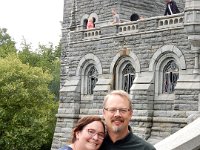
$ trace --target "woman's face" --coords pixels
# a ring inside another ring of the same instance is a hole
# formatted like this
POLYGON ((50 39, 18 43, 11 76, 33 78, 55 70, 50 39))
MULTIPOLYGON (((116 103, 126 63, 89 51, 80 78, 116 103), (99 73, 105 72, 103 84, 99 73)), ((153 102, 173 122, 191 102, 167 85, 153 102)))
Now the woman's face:
POLYGON ((76 133, 77 143, 79 143, 81 146, 82 150, 95 150, 99 149, 99 148, 103 141, 103 139, 105 135, 103 126, 101 122, 99 121, 95 121, 85 126, 82 131, 80 131, 76 133))

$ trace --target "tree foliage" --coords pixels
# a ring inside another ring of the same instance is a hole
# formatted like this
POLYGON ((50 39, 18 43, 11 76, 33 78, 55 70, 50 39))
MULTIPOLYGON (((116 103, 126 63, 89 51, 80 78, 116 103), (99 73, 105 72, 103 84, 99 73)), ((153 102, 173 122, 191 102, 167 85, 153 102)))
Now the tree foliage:
POLYGON ((51 75, 44 71, 40 68, 36 67, 30 67, 29 65, 23 64, 21 62, 16 56, 12 55, 0 60, 0 96, 1 100, 0 105, 0 145, 4 150, 11 149, 40 149, 41 145, 45 145, 49 142, 49 138, 52 139, 52 135, 48 130, 53 127, 48 125, 55 122, 55 118, 54 115, 56 107, 55 101, 53 100, 53 96, 48 89, 48 84, 52 79, 51 75))
POLYGON ((39 45, 39 50, 38 48, 37 53, 35 52, 30 51, 29 46, 29 45, 24 44, 23 47, 22 51, 19 52, 18 55, 21 60, 24 64, 29 64, 30 66, 37 67, 41 67, 44 71, 48 71, 47 70, 52 74, 53 78, 49 85, 49 89, 55 94, 55 98, 57 99, 59 98, 60 80, 60 56, 61 48, 59 44, 57 47, 53 48, 52 44, 48 47, 44 45, 39 45))
POLYGON ((11 38, 9 34, 7 33, 7 29, 3 28, 1 29, 0 27, 0 59, 1 57, 3 58, 7 56, 8 54, 12 53, 16 53, 17 49, 16 51, 15 45, 15 42, 11 40, 11 38))
POLYGON ((60 59, 59 61, 60 53, 60 46, 53 48, 53 46, 48 47, 43 45, 40 46, 40 50, 37 52, 33 52, 30 50, 30 46, 25 43, 21 51, 17 50, 15 47, 15 43, 7 33, 7 29, 0 29, 0 150, 17 149, 22 150, 31 149, 38 150, 40 149, 45 150, 50 149, 56 122, 55 115, 57 111, 58 103, 54 98, 58 99, 59 94, 60 59))

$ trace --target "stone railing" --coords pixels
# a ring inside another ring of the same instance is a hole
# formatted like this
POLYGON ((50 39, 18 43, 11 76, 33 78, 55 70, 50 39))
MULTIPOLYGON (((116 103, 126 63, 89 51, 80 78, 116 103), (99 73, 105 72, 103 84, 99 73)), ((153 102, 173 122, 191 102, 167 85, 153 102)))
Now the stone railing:
POLYGON ((158 28, 167 28, 172 27, 183 26, 184 21, 184 17, 182 13, 180 14, 168 16, 165 16, 163 19, 163 17, 158 20, 158 28))
POLYGON ((175 133, 163 140, 159 142, 154 145, 156 149, 157 150, 199 150, 200 148, 200 118, 197 118, 196 120, 191 123, 175 133))
POLYGON ((86 30, 87 29, 82 30, 78 30, 74 32, 71 32, 71 37, 73 41, 87 40, 91 40, 95 39, 108 37, 120 35, 133 34, 143 32, 151 32, 156 30, 181 27, 184 28, 184 13, 179 13, 181 14, 177 14, 168 16, 158 16, 149 18, 141 19, 143 20, 133 21, 134 22, 129 21, 117 24, 108 24, 100 26, 100 23, 99 26, 97 28, 86 30))
POLYGON ((124 23, 121 25, 119 25, 118 32, 119 34, 122 33, 134 32, 138 32, 138 24, 136 23, 125 23, 124 25, 124 23))
POLYGON ((84 30, 83 32, 83 35, 84 39, 90 39, 99 38, 101 34, 101 30, 99 29, 92 29, 88 30, 84 30))

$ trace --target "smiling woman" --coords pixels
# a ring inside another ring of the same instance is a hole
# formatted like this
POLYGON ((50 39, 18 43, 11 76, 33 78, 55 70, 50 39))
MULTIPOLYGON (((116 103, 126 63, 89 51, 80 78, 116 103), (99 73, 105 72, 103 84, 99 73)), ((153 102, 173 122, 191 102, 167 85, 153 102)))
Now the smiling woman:
POLYGON ((97 116, 87 116, 80 119, 74 128, 72 134, 72 144, 67 146, 68 145, 66 145, 59 149, 60 150, 98 150, 102 143, 105 136, 105 126, 101 118, 97 116))
POLYGON ((37 48, 39 43, 45 45, 51 43, 57 46, 59 42, 61 37, 61 24, 63 13, 63 0, 36 0, 32 1, 22 0, 15 1, 11 0, 5 0, 7 1, 0 0, 1 1, 0 10, 0 28, 4 28, 8 29, 8 33, 9 33, 16 43, 17 48, 20 48, 20 43, 21 43, 23 39, 25 39, 27 43, 31 44, 31 45, 33 49, 37 48))

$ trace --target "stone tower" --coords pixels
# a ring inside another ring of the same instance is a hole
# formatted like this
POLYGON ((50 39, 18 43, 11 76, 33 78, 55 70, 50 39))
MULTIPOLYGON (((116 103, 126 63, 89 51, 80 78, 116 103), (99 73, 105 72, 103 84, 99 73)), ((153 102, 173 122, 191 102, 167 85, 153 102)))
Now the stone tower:
MULTIPOLYGON (((89 0, 85 1, 77 0, 64 0, 64 10, 63 27, 65 28, 75 24, 77 28, 83 25, 83 21, 90 15, 94 16, 96 20, 96 23, 100 23, 107 22, 112 19, 111 10, 112 8, 116 8, 119 14, 121 19, 125 21, 125 20, 129 20, 132 13, 136 13, 141 16, 148 17, 152 17, 162 15, 164 14, 165 7, 164 0, 156 0, 152 1, 144 0, 136 0, 132 1, 122 0, 112 0, 108 1, 98 0, 89 0)), ((183 11, 185 0, 176 0, 177 4, 178 5, 180 10, 183 11)))
POLYGON ((136 0, 132 1, 122 0, 64 0, 64 13, 62 34, 61 79, 60 102, 57 117, 57 122, 52 145, 52 149, 58 149, 70 139, 72 129, 74 125, 81 116, 88 115, 102 115, 102 103, 105 95, 110 91, 116 89, 122 89, 128 92, 132 100, 134 111, 134 115, 130 123, 134 133, 151 142, 154 143, 177 131, 186 125, 188 116, 200 111, 200 47, 198 43, 200 43, 199 12, 197 8, 193 8, 195 2, 195 6, 199 8, 200 3, 198 0, 176 0, 181 13, 169 16, 163 16, 165 7, 164 0, 155 0, 154 2, 147 0, 136 0), (116 8, 123 23, 113 25, 110 24, 112 17, 111 12, 111 8, 116 8), (95 28, 90 30, 85 30, 85 24, 89 16, 95 17, 95 28), (145 19, 131 22, 129 20, 132 13, 137 13, 145 19))

